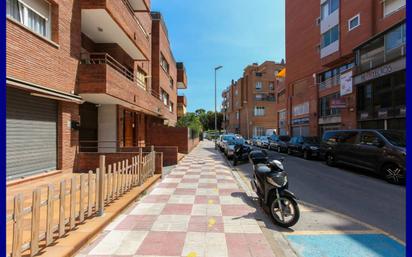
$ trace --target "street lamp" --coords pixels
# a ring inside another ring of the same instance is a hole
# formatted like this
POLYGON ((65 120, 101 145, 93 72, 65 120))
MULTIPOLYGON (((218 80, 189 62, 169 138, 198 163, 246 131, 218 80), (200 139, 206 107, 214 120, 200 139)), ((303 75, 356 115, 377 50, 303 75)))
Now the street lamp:
POLYGON ((217 71, 222 68, 224 67, 220 65, 220 66, 215 67, 215 107, 214 105, 215 109, 215 131, 217 131, 217 71))

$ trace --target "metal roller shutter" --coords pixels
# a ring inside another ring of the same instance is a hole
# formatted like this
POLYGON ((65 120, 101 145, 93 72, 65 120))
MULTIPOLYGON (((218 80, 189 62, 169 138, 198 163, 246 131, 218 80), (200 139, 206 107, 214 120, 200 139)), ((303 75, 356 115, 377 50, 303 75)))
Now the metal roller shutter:
POLYGON ((22 177, 46 171, 55 170, 57 166, 57 101, 33 96, 26 92, 16 89, 7 87, 7 112, 6 116, 7 144, 7 172, 7 179, 22 177))

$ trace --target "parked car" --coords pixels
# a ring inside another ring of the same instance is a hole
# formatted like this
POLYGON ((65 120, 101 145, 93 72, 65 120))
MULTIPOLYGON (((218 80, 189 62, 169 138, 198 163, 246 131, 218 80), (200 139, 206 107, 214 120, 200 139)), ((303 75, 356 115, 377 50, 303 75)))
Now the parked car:
POLYGON ((287 148, 287 152, 289 155, 296 154, 303 156, 303 158, 308 159, 314 157, 318 158, 319 156, 319 151, 320 145, 319 138, 317 137, 312 137, 299 136, 295 137, 292 137, 288 143, 287 148))
POLYGON ((328 131, 323 134, 321 145, 321 156, 325 158, 328 165, 333 166, 339 163, 343 163, 348 165, 365 169, 375 172, 383 176, 388 182, 396 184, 401 184, 405 182, 406 178, 406 136, 404 132, 393 130, 358 129, 356 130, 348 130, 328 131))
POLYGON ((222 134, 224 135, 220 135, 216 142, 217 147, 223 152, 224 152, 225 142, 229 139, 235 136, 235 134, 222 134))
POLYGON ((261 136, 260 138, 259 136, 258 146, 264 148, 268 148, 269 146, 269 141, 268 136, 261 136))
POLYGON ((286 152, 287 150, 287 144, 290 140, 290 137, 285 135, 277 136, 279 135, 271 135, 273 136, 269 137, 269 149, 273 149, 280 153, 282 152, 286 152))
POLYGON ((250 143, 252 146, 257 146, 258 145, 259 137, 255 136, 251 138, 250 143))
POLYGON ((233 157, 235 149, 235 145, 243 145, 245 144, 245 140, 242 136, 238 135, 234 135, 234 136, 229 137, 225 140, 223 148, 224 149, 223 151, 227 158, 230 159, 233 157))

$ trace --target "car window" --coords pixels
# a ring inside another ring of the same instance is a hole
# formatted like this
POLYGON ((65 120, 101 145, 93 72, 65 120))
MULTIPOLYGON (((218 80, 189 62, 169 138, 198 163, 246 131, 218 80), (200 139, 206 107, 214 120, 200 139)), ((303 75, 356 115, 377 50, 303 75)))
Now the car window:
POLYGON ((278 138, 282 141, 286 142, 290 140, 290 137, 288 136, 281 136, 278 138))
POLYGON ((358 132, 354 131, 345 131, 347 132, 342 132, 337 135, 337 141, 341 143, 351 144, 355 144, 357 141, 358 132))
POLYGON ((369 131, 365 131, 367 132, 362 132, 360 138, 360 144, 367 145, 373 145, 374 142, 379 139, 379 138, 376 133, 369 131))
POLYGON ((392 144, 396 146, 402 147, 406 147, 406 137, 404 132, 398 131, 380 131, 381 134, 392 144))
POLYGON ((336 131, 327 131, 329 132, 325 132, 322 138, 322 141, 330 142, 332 143, 337 142, 337 135, 340 133, 336 131))

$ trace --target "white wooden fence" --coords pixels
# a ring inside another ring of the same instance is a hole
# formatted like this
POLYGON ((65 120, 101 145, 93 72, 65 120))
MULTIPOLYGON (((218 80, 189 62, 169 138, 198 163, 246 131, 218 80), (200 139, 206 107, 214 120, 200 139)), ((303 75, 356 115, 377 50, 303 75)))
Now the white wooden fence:
POLYGON ((41 187, 34 189, 32 193, 32 200, 29 207, 23 208, 24 199, 22 194, 17 194, 14 198, 14 205, 12 214, 7 216, 7 223, 12 223, 12 235, 8 234, 7 236, 12 236, 12 243, 10 257, 19 257, 24 252, 29 250, 31 256, 38 255, 40 248, 49 246, 55 241, 80 224, 91 217, 102 215, 105 207, 133 188, 142 185, 146 180, 154 175, 155 169, 155 152, 153 146, 151 151, 144 156, 141 149, 139 155, 133 156, 131 165, 127 159, 110 165, 106 165, 105 155, 100 156, 99 167, 94 172, 90 170, 88 174, 72 175, 70 179, 66 179, 61 181, 56 191, 53 184, 47 185, 47 199, 41 201, 41 187), (25 218, 30 215, 30 240, 24 241, 23 235, 28 229, 24 222, 25 218), (45 222, 43 231, 41 231, 41 221, 45 222), (67 180, 70 180, 70 188, 67 187, 67 180), (41 212, 41 207, 46 207, 45 211, 41 212), (66 197, 71 199, 67 205, 66 197), (40 219, 41 215, 46 218, 40 219), (58 207, 57 212, 54 207, 58 207), (58 217, 53 216, 58 213, 58 217))

